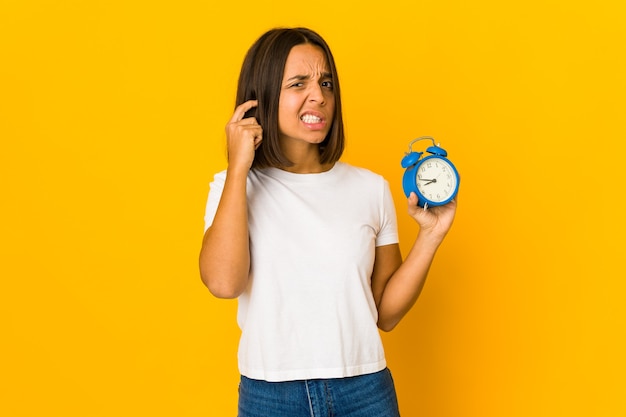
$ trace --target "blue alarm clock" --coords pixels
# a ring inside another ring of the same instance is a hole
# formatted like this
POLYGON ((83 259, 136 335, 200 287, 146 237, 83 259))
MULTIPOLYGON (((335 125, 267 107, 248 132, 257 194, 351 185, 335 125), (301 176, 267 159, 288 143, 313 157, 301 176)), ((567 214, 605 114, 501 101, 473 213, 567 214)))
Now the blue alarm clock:
POLYGON ((401 165, 405 170, 403 178, 403 186, 404 192, 407 197, 413 192, 417 194, 419 206, 425 209, 431 206, 439 206, 447 204, 457 195, 460 181, 460 177, 456 168, 447 157, 447 152, 437 144, 431 136, 422 136, 409 143, 409 150, 401 161, 401 165), (430 140, 433 144, 425 150, 429 155, 422 157, 425 152, 415 152, 411 149, 414 143, 423 140, 430 140))

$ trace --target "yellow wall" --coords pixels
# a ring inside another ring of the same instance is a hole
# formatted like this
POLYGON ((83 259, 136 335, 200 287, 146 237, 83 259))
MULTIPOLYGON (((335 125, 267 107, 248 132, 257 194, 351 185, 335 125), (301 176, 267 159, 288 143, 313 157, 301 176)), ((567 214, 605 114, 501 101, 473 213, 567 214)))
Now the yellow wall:
POLYGON ((391 181, 399 215, 405 254, 417 228, 405 214, 399 162, 411 138, 429 134, 439 139, 462 174, 462 191, 456 224, 440 251, 419 304, 395 331, 384 336, 389 362, 396 380, 403 416, 614 416, 626 414, 624 340, 624 186, 625 11, 621 1, 436 1, 316 3, 284 1, 264 2, 160 1, 1 0, 0 5, 0 174, 1 178, 0 416, 233 416, 237 388, 235 302, 213 299, 199 281, 196 263, 202 233, 204 204, 212 173, 225 167, 223 127, 231 112, 239 66, 249 45, 265 30, 277 25, 306 25, 318 30, 333 47, 340 70, 349 144, 344 160, 379 171, 391 181))

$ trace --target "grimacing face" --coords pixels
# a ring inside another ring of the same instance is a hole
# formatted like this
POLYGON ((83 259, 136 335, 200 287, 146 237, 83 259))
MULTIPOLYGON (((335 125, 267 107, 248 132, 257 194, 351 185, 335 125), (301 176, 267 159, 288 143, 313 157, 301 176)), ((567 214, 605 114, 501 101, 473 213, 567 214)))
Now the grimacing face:
POLYGON ((286 144, 292 141, 319 144, 324 141, 332 125, 335 108, 335 102, 332 75, 324 51, 320 48, 311 44, 301 44, 293 47, 290 52, 286 61, 279 100, 278 121, 281 143, 286 144))

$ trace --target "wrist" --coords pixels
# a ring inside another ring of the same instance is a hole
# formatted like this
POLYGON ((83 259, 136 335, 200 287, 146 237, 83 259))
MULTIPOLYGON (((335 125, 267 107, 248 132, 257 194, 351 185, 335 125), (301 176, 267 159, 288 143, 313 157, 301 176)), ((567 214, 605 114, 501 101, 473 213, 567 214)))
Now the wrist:
POLYGON ((226 171, 227 173, 227 177, 229 177, 233 179, 238 178, 247 178, 248 174, 250 170, 250 167, 243 165, 229 164, 226 171))
POLYGON ((420 229, 417 236, 416 241, 416 245, 418 245, 424 250, 431 250, 434 254, 445 238, 445 234, 440 234, 428 229, 420 229))

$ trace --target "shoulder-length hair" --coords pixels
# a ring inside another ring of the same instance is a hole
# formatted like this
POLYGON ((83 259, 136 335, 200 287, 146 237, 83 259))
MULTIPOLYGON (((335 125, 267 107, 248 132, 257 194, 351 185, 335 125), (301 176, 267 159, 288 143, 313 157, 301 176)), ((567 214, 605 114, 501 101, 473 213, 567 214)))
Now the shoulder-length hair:
POLYGON ((244 60, 239 78, 236 100, 236 106, 250 100, 258 100, 258 106, 247 115, 253 114, 263 129, 263 141, 256 151, 252 168, 287 167, 294 165, 282 152, 279 141, 278 111, 281 88, 286 60, 292 48, 301 44, 311 44, 319 47, 323 50, 332 75, 335 110, 331 129, 320 146, 320 162, 324 164, 337 162, 343 153, 345 142, 340 95, 339 80, 333 56, 328 45, 320 35, 308 28, 276 28, 265 33, 251 46, 244 60))

